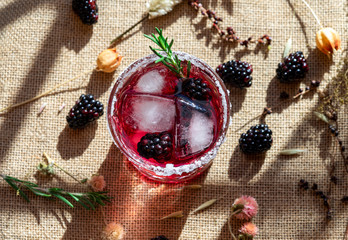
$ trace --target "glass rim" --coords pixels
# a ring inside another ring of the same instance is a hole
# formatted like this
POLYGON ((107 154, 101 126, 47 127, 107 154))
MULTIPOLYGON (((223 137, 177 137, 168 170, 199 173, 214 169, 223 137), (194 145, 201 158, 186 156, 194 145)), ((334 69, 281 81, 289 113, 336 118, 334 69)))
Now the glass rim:
MULTIPOLYGON (((120 73, 111 91, 109 96, 106 116, 107 120, 107 127, 114 143, 127 158, 130 161, 135 165, 139 165, 140 167, 152 172, 158 176, 165 177, 176 175, 181 175, 186 172, 187 173, 193 172, 199 168, 210 165, 212 161, 216 156, 219 149, 222 144, 226 139, 226 135, 230 122, 230 110, 231 104, 229 100, 229 92, 221 79, 209 65, 204 61, 190 54, 178 51, 173 51, 178 56, 180 60, 190 60, 192 64, 197 66, 208 74, 211 82, 216 86, 221 97, 221 101, 223 110, 223 122, 217 139, 209 151, 200 156, 191 163, 186 165, 174 166, 174 164, 169 163, 164 166, 166 167, 159 166, 155 166, 149 163, 144 162, 142 158, 125 148, 126 145, 122 140, 119 134, 113 130, 110 116, 113 116, 114 109, 117 101, 116 95, 131 75, 143 64, 149 62, 154 62, 154 59, 159 57, 157 55, 153 54, 148 55, 133 62, 120 73)), ((135 167, 139 170, 138 166, 135 167)), ((160 178, 155 180, 161 180, 160 178)))

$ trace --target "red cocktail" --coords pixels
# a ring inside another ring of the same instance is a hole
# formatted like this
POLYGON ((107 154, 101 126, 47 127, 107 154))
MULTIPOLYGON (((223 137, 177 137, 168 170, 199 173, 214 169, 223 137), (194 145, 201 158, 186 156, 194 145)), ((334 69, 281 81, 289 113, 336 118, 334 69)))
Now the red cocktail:
POLYGON ((177 182, 190 179, 207 169, 210 165, 224 139, 229 123, 229 111, 230 105, 226 88, 217 74, 205 62, 185 53, 177 52, 175 53, 182 62, 183 71, 187 68, 187 62, 191 61, 191 69, 189 78, 181 78, 177 76, 161 63, 154 63, 159 57, 153 54, 139 60, 130 65, 119 77, 110 95, 107 114, 109 130, 116 144, 136 168, 151 179, 167 182, 177 182))

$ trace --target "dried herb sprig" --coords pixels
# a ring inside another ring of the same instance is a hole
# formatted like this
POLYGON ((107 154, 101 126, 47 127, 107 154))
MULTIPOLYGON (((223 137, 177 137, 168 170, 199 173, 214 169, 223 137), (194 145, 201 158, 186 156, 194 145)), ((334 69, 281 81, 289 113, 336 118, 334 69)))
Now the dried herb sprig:
POLYGON ((57 198, 69 206, 74 208, 74 205, 65 197, 69 197, 71 198, 88 210, 93 209, 94 211, 98 204, 102 206, 106 205, 103 201, 110 202, 110 197, 105 194, 108 192, 96 192, 78 193, 68 192, 63 189, 59 188, 40 188, 37 184, 27 181, 20 180, 16 178, 1 174, 0 175, 12 188, 16 190, 18 195, 22 196, 27 202, 30 202, 28 196, 24 193, 22 189, 25 188, 30 191, 39 196, 49 198, 57 198))
MULTIPOLYGON (((155 63, 161 62, 163 64, 170 70, 180 77, 184 77, 185 76, 182 65, 181 66, 182 61, 180 60, 179 59, 177 55, 172 52, 171 48, 174 42, 173 38, 169 44, 167 40, 163 35, 162 29, 158 29, 157 26, 155 29, 157 32, 159 36, 157 38, 156 35, 152 33, 152 36, 151 36, 144 34, 145 37, 151 40, 157 45, 161 48, 160 49, 149 46, 150 48, 160 59, 156 60, 155 63), (166 53, 166 55, 163 55, 159 52, 162 51, 166 53)), ((186 77, 189 77, 190 73, 191 63, 192 62, 188 61, 187 66, 187 70, 186 77)))
POLYGON ((212 23, 212 28, 216 29, 218 33, 222 40, 224 40, 228 42, 236 42, 243 46, 247 47, 251 43, 257 44, 270 45, 272 41, 272 38, 266 34, 265 34, 256 40, 251 36, 244 40, 237 36, 236 31, 231 27, 227 27, 225 31, 220 28, 219 24, 223 21, 222 18, 218 17, 214 11, 204 8, 200 0, 188 0, 188 4, 203 15, 203 16, 208 18, 213 24, 212 23))

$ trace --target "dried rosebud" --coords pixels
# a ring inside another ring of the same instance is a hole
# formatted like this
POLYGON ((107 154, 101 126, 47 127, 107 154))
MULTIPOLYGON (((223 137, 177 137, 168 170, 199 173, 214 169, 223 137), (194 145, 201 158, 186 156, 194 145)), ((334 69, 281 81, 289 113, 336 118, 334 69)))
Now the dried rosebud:
POLYGON ((329 56, 339 49, 340 49, 341 45, 341 40, 339 34, 333 29, 329 27, 327 27, 319 30, 316 35, 316 44, 318 49, 322 52, 328 56, 329 56))
POLYGON ((119 66, 123 57, 124 56, 120 56, 119 53, 116 48, 108 49, 107 49, 103 51, 98 55, 97 62, 97 71, 101 71, 105 72, 110 73, 116 70, 119 66))

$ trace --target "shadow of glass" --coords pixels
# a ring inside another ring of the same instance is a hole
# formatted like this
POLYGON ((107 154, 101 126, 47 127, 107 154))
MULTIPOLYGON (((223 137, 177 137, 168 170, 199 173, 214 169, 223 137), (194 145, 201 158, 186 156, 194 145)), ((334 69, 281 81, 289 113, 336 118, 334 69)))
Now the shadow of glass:
MULTIPOLYGON (((146 178, 140 176, 140 174, 121 153, 116 146, 112 144, 105 160, 100 167, 98 174, 103 175, 107 184, 108 195, 112 197, 111 203, 103 207, 104 217, 100 216, 99 211, 94 217, 95 212, 89 212, 90 215, 85 215, 82 210, 74 213, 65 233, 63 239, 81 239, 98 238, 104 226, 102 224, 104 220, 108 223, 116 221, 125 227, 127 239, 139 239, 139 235, 143 239, 150 239, 159 235, 165 235, 171 239, 178 239, 185 224, 186 218, 176 219, 170 219, 159 221, 162 217, 179 210, 183 210, 186 217, 189 211, 189 206, 185 204, 191 196, 190 190, 180 190, 183 185, 167 185, 151 181, 146 178)), ((205 174, 194 181, 197 183, 204 181, 205 174)))

